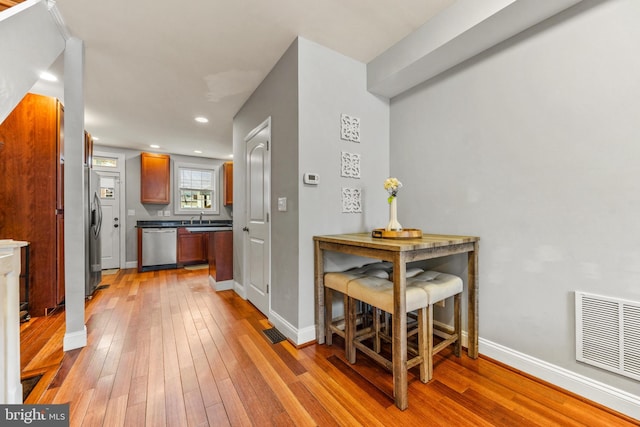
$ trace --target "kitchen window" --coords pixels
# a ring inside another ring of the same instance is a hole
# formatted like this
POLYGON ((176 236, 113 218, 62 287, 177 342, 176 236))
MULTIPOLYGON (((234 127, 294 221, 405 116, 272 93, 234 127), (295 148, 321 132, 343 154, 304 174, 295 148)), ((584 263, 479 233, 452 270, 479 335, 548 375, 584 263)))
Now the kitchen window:
POLYGON ((175 168, 175 214, 198 214, 202 212, 205 214, 219 214, 217 198, 217 169, 199 165, 180 163, 176 163, 175 168))

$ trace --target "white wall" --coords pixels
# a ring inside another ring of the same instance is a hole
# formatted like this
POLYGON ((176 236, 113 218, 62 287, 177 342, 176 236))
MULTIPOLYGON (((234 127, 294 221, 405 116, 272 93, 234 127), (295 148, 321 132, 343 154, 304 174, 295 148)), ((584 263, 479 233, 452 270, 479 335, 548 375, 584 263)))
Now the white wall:
POLYGON ((308 331, 315 324, 314 291, 313 236, 354 232, 369 232, 374 228, 384 227, 388 221, 387 194, 383 187, 383 182, 388 176, 389 152, 389 101, 373 95, 366 90, 366 65, 308 40, 299 37, 299 173, 297 179, 300 203, 299 210, 299 309, 299 329, 308 331), (340 123, 342 113, 360 118, 361 143, 340 140, 340 123), (362 193, 362 213, 342 213, 342 187, 360 188, 362 193), (341 155, 343 151, 361 155, 361 179, 341 177, 341 155), (320 174, 320 184, 316 186, 303 184, 303 175, 306 171, 320 174))
MULTIPOLYGON (((297 181, 298 167, 298 43, 296 39, 290 46, 260 85, 249 98, 234 118, 233 129, 234 173, 234 280, 239 284, 244 284, 243 272, 245 233, 241 230, 246 224, 245 184, 246 180, 246 146, 245 137, 256 127, 271 116, 271 201, 271 278, 270 287, 272 311, 292 325, 297 325, 298 288, 297 283, 298 267, 297 263, 298 207, 297 181), (278 212, 275 208, 277 204, 277 197, 288 197, 288 212, 278 212)), ((271 319, 273 314, 263 313, 271 319)))
POLYGON ((586 1, 467 62, 391 100, 391 172, 404 182, 399 199, 403 206, 398 213, 400 222, 426 231, 480 236, 480 337, 513 350, 638 396, 638 382, 575 361, 574 291, 579 290, 640 301, 640 252, 636 241, 640 231, 640 169, 637 162, 640 157, 640 56, 638 52, 640 37, 640 2, 633 0, 586 1))
MULTIPOLYGON (((388 171, 389 106, 387 101, 366 92, 366 65, 304 39, 298 37, 234 118, 234 158, 244 160, 244 137, 269 116, 272 124, 271 164, 271 312, 265 314, 282 332, 297 343, 315 340, 315 304, 312 236, 319 234, 334 234, 357 231, 366 231, 385 225, 387 216, 386 195, 382 185, 388 171), (361 144, 340 140, 340 120, 341 112, 361 118, 361 144), (340 178, 341 151, 362 154, 362 179, 340 178), (363 192, 363 213, 342 213, 341 191, 343 187, 360 187, 363 192), (314 186, 303 185, 303 175, 306 171, 320 174, 320 185, 314 186), (276 210, 279 197, 287 197, 287 212, 276 210)), ((242 228, 244 224, 244 165, 237 161, 234 170, 234 245, 236 245, 234 279, 242 284, 241 266, 244 261, 242 228)))
POLYGON ((55 4, 51 5, 44 1, 30 0, 17 5, 3 11, 0 17, 0 51, 2 55, 0 62, 0 123, 4 120, 18 104, 34 84, 38 81, 40 73, 47 70, 65 48, 66 39, 53 15, 57 10, 55 4))

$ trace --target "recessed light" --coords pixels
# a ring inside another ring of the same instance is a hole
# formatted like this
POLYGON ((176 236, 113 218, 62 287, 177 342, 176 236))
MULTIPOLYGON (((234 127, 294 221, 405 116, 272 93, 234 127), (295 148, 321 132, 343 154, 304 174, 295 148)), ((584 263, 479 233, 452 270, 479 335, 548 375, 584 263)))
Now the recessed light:
POLYGON ((195 120, 196 121, 200 123, 207 123, 210 121, 207 118, 203 117, 199 116, 201 117, 196 117, 195 120))
POLYGON ((155 144, 151 144, 150 147, 153 148, 157 149, 161 147, 160 146, 155 144))
POLYGON ((94 141, 98 141, 101 139, 98 137, 92 136, 92 138, 94 141))
POLYGON ((194 153, 201 154, 202 154, 202 151, 200 150, 194 150, 194 153))
POLYGON ((43 72, 40 74, 40 78, 44 80, 53 82, 58 81, 58 78, 54 75, 48 72, 43 72))
POLYGON ((231 154, 227 157, 232 158, 235 156, 232 154, 231 154))

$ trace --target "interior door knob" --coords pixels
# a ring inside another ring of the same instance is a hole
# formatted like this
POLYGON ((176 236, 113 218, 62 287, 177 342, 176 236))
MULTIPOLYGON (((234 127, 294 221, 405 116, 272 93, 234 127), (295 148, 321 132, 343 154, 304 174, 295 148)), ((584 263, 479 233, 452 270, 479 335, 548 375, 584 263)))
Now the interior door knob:
POLYGON ((245 226, 242 230, 246 232, 249 232, 249 228, 245 226))

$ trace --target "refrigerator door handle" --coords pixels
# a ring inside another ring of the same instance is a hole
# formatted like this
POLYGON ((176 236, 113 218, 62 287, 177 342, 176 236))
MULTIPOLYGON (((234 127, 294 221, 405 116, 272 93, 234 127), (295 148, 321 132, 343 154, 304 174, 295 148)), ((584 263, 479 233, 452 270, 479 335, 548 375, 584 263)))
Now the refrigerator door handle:
POLYGON ((99 197, 97 193, 94 193, 94 202, 95 202, 97 218, 95 226, 94 231, 95 236, 98 237, 100 234, 102 222, 102 211, 101 202, 99 197))

